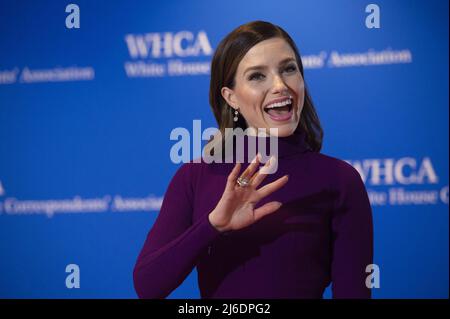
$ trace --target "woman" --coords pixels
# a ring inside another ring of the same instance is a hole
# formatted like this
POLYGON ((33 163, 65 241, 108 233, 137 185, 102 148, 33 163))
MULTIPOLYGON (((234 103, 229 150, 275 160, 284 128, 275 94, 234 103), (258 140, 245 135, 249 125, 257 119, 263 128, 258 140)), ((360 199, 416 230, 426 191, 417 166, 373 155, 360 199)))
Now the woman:
MULTIPOLYGON (((158 217, 148 236, 134 269, 134 285, 140 298, 164 298, 180 285, 193 268, 197 267, 201 298, 321 298, 326 287, 332 282, 333 298, 370 298, 371 292, 366 286, 366 266, 372 263, 373 248, 371 208, 364 185, 357 171, 346 162, 320 153, 323 133, 313 105, 304 83, 302 62, 295 44, 288 34, 279 27, 267 22, 255 21, 239 27, 222 40, 213 57, 211 70, 210 103, 221 132, 227 128, 262 129, 271 134, 270 129, 276 129, 278 166, 275 173, 269 174, 258 169, 262 157, 258 156, 252 163, 241 169, 241 163, 186 163, 177 171, 168 188, 158 217)), ((246 136, 246 143, 256 137, 246 136)))

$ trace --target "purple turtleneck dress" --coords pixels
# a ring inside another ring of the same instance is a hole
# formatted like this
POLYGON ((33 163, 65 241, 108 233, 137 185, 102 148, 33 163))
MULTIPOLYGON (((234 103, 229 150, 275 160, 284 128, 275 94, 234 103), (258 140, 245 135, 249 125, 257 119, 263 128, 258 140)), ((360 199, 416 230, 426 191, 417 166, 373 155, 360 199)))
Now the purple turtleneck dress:
MULTIPOLYGON (((199 287, 202 298, 321 298, 325 289, 331 282, 333 298, 370 298, 372 292, 366 286, 366 266, 373 263, 373 238, 372 211, 364 184, 358 172, 349 164, 344 161, 310 150, 302 132, 278 139, 278 168, 276 173, 267 176, 260 187, 289 173, 288 183, 258 203, 257 207, 274 200, 284 203, 279 210, 263 218, 254 224, 241 230, 222 233, 216 230, 209 222, 208 215, 216 206, 223 193, 227 177, 233 167, 234 163, 188 163, 181 166, 169 184, 159 215, 149 234, 141 251, 134 269, 134 285, 139 298, 165 298, 178 287, 192 270, 197 266, 199 287)), ((242 172, 248 164, 243 164, 242 172)))

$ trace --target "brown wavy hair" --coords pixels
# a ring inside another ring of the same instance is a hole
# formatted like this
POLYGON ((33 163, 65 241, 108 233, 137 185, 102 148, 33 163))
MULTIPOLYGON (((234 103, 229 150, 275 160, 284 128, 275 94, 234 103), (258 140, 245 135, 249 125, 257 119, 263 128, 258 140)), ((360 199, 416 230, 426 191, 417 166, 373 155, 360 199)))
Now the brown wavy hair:
MULTIPOLYGON (((247 129, 247 124, 241 115, 236 123, 233 121, 234 113, 234 109, 229 106, 221 94, 221 89, 224 87, 234 88, 236 71, 240 62, 248 51, 254 46, 262 41, 277 37, 284 39, 290 45, 294 52, 301 74, 304 80, 304 73, 302 61, 298 50, 294 42, 287 32, 280 27, 271 23, 263 21, 254 21, 240 26, 227 35, 219 44, 214 54, 211 64, 211 72, 209 98, 209 102, 219 127, 220 134, 225 137, 225 128, 236 128, 247 129)), ((323 132, 319 119, 305 83, 305 98, 299 124, 296 130, 302 129, 306 134, 306 141, 313 152, 320 152, 322 146, 323 132)))

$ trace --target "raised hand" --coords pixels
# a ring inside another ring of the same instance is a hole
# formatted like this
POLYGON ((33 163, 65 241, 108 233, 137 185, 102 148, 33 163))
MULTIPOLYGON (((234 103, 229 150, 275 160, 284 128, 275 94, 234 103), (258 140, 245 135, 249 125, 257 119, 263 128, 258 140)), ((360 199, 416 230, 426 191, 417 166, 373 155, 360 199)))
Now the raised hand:
POLYGON ((253 224, 266 215, 274 212, 280 208, 282 203, 275 201, 270 202, 256 209, 255 206, 260 200, 284 186, 288 180, 288 175, 283 176, 275 181, 257 189, 267 175, 264 173, 275 159, 271 158, 264 166, 265 170, 262 168, 257 171, 260 161, 258 154, 252 162, 240 176, 249 181, 248 186, 240 186, 237 182, 242 164, 237 163, 227 178, 227 183, 223 194, 216 207, 209 215, 209 221, 215 228, 222 232, 233 230, 238 230, 253 224))

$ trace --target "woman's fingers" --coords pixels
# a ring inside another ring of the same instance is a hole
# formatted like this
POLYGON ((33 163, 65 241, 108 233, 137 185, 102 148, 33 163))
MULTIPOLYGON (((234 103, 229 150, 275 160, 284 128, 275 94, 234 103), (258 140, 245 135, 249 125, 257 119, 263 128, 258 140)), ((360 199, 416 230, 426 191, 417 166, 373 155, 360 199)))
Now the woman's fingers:
POLYGON ((240 176, 245 177, 250 180, 251 180, 254 174, 257 170, 259 166, 260 162, 260 156, 261 155, 257 154, 250 164, 244 171, 242 174, 239 174, 241 167, 241 163, 237 162, 236 164, 228 176, 227 181, 226 190, 230 190, 228 191, 234 190, 234 188, 236 184, 237 178, 240 176))
POLYGON ((282 204, 282 203, 274 201, 272 202, 270 202, 254 210, 254 214, 255 222, 259 220, 263 217, 269 214, 274 212, 280 208, 282 204))
POLYGON ((226 187, 226 190, 230 191, 233 190, 235 185, 236 185, 236 181, 239 175, 240 170, 241 168, 241 164, 238 162, 237 162, 229 175, 228 175, 226 187))
POLYGON ((273 165, 274 157, 271 157, 266 163, 263 167, 261 167, 257 173, 252 177, 251 183, 254 188, 257 188, 268 174, 267 173, 270 167, 270 165, 273 165))
POLYGON ((251 180, 252 177, 258 168, 260 163, 259 156, 259 154, 255 156, 250 165, 245 169, 241 176, 244 177, 245 177, 249 180, 251 180))
POLYGON ((262 187, 256 191, 258 195, 258 201, 274 192, 279 189, 287 183, 288 179, 288 175, 286 175, 278 179, 273 182, 266 185, 262 187))

